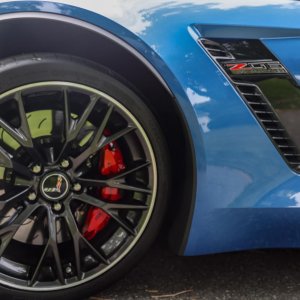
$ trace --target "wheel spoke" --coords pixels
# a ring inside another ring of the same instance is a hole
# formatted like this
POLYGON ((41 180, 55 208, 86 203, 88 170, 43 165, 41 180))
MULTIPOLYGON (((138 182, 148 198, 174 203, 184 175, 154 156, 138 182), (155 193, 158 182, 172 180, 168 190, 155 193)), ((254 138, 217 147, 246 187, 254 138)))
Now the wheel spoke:
POLYGON ((70 118, 69 101, 68 90, 66 89, 64 89, 64 109, 65 131, 65 135, 66 143, 70 141, 70 118))
POLYGON ((24 105, 21 92, 18 92, 15 97, 18 104, 19 114, 20 114, 21 124, 20 128, 22 132, 25 137, 26 142, 23 146, 31 148, 33 148, 33 143, 29 126, 27 119, 26 113, 24 107, 24 105))
POLYGON ((58 247, 57 238, 57 224, 56 226, 57 216, 49 209, 47 210, 48 228, 49 238, 37 265, 35 269, 32 277, 29 283, 30 286, 34 285, 36 281, 37 281, 43 265, 45 259, 48 255, 52 255, 53 258, 56 271, 57 278, 63 286, 66 282, 64 276, 63 268, 58 247))
POLYGON ((62 157, 71 144, 79 135, 86 123, 95 106, 100 98, 99 96, 95 95, 90 96, 90 101, 83 113, 77 122, 70 123, 70 108, 68 90, 66 87, 64 90, 64 108, 65 130, 65 142, 61 151, 60 152, 56 161, 59 161, 62 157))
MULTIPOLYGON (((113 208, 113 209, 110 207, 111 203, 107 203, 101 200, 89 195, 85 193, 84 193, 80 195, 76 195, 73 197, 79 200, 92 206, 94 206, 100 208, 113 218, 118 224, 130 234, 135 236, 137 234, 136 233, 135 229, 130 226, 126 221, 121 219, 118 214, 118 210, 117 208, 113 208)), ((120 209, 122 209, 121 206, 120 204, 120 209)))
POLYGON ((136 236, 136 231, 129 223, 124 220, 123 220, 119 217, 118 212, 110 210, 109 213, 109 214, 119 225, 120 226, 126 231, 130 234, 134 236, 136 236))
POLYGON ((41 215, 36 215, 33 220, 33 224, 28 233, 28 235, 26 239, 26 243, 31 244, 33 244, 35 239, 38 237, 37 232, 40 231, 44 230, 44 217, 43 219, 40 217, 44 216, 40 214, 41 215))
POLYGON ((71 210, 70 207, 68 207, 65 214, 65 219, 69 229, 72 236, 74 249, 75 256, 75 260, 78 278, 82 278, 81 262, 80 257, 80 242, 83 242, 92 252, 97 258, 100 261, 106 264, 109 264, 109 261, 97 250, 83 237, 78 228, 78 227, 71 210))
POLYGON ((105 210, 105 207, 107 203, 101 200, 89 195, 85 193, 78 195, 75 194, 73 197, 78 200, 85 203, 102 209, 105 210))
POLYGON ((30 188, 28 187, 20 192, 10 197, 10 198, 3 201, 0 201, 0 211, 1 211, 8 206, 11 208, 13 205, 17 204, 18 201, 24 199, 26 194, 27 194, 30 188))
POLYGON ((69 146, 69 145, 72 140, 71 141, 70 130, 70 116, 69 101, 68 90, 66 87, 63 91, 64 97, 64 123, 65 137, 65 141, 55 162, 56 163, 61 159, 63 155, 66 151, 69 146))
POLYGON ((92 155, 96 152, 110 143, 124 136, 137 128, 133 127, 130 126, 116 133, 109 137, 101 139, 103 138, 100 134, 101 131, 99 129, 95 136, 94 140, 90 146, 77 157, 73 160, 73 171, 77 171, 75 170, 92 155))
POLYGON ((14 182, 14 186, 28 187, 32 187, 34 185, 35 181, 35 180, 31 178, 32 179, 21 178, 16 176, 14 182))
POLYGON ((132 200, 131 201, 127 201, 117 202, 107 203, 106 208, 106 209, 111 210, 116 210, 114 211, 123 210, 147 210, 148 208, 148 206, 144 204, 143 205, 140 201, 132 200))
POLYGON ((28 170, 28 168, 17 162, 13 159, 13 156, 2 147, 0 145, 0 167, 2 167, 10 169, 14 169, 15 172, 26 177, 26 178, 30 178, 32 177, 32 173, 28 170))
POLYGON ((56 216, 49 209, 48 211, 48 216, 49 236, 49 244, 50 250, 52 253, 55 263, 57 275, 59 280, 61 284, 65 284, 65 283, 62 264, 59 252, 57 241, 57 235, 56 216))
POLYGON ((12 159, 7 151, 5 151, 0 145, 0 166, 2 167, 9 168, 13 168, 13 164, 12 159))
POLYGON ((35 269, 31 279, 29 283, 29 286, 33 286, 35 284, 39 277, 43 263, 49 251, 50 245, 49 247, 49 242, 48 242, 45 247, 37 265, 35 269))
POLYGON ((131 167, 126 169, 125 171, 111 178, 113 180, 114 180, 118 179, 123 178, 136 172, 144 168, 148 167, 151 163, 147 161, 146 162, 142 161, 140 162, 136 162, 135 161, 134 166, 131 167))
POLYGON ((96 256, 98 260, 106 264, 107 265, 111 264, 110 263, 110 261, 105 258, 104 257, 88 240, 84 238, 82 238, 82 240, 92 253, 96 256))
POLYGON ((32 175, 33 176, 31 172, 27 167, 13 160, 13 169, 15 173, 20 175, 28 179, 32 179, 32 175))
POLYGON ((23 104, 22 98, 20 93, 17 93, 15 96, 17 102, 21 124, 19 129, 14 128, 1 118, 0 119, 0 127, 2 128, 9 134, 20 144, 25 147, 29 148, 33 148, 33 144, 29 128, 25 111, 23 104))
POLYGON ((137 129, 136 128, 136 127, 129 125, 131 126, 126 127, 126 128, 119 131, 107 137, 98 145, 98 149, 100 149, 104 147, 114 141, 115 141, 120 138, 123 137, 129 133, 137 129))
POLYGON ((2 256, 7 247, 20 227, 34 212, 39 206, 40 208, 40 204, 33 204, 35 205, 30 205, 25 208, 9 225, 4 225, 0 227, 1 244, 0 247, 0 256, 2 256))
POLYGON ((90 187, 94 186, 99 187, 109 187, 116 188, 124 190, 128 190, 131 191, 145 193, 150 194, 153 192, 149 189, 137 186, 124 183, 118 180, 101 180, 93 179, 77 178, 76 180, 80 183, 86 186, 90 187))
POLYGON ((68 208, 65 215, 65 219, 71 235, 73 240, 73 245, 75 258, 75 262, 78 280, 82 278, 81 260, 80 256, 81 254, 80 247, 80 243, 81 235, 79 231, 75 220, 72 214, 72 212, 70 208, 68 206, 68 208))
MULTIPOLYGON (((0 118, 0 127, 5 131, 13 138, 22 146, 27 150, 28 154, 32 157, 34 161, 44 161, 38 151, 34 148, 34 144, 32 139, 30 130, 25 110, 22 97, 21 92, 15 93, 15 99, 17 103, 20 120, 20 128, 14 128, 7 122, 2 118, 0 118)), ((14 163, 11 165, 8 161, 9 154, 7 153, 3 155, 3 151, 1 151, 2 160, 3 160, 7 167, 15 167, 14 163)))
POLYGON ((89 158, 89 156, 93 154, 99 150, 102 146, 101 141, 103 137, 103 133, 108 123, 110 117, 113 111, 113 106, 109 105, 105 113, 105 115, 100 126, 96 132, 95 133, 91 145, 78 156, 74 159, 73 160, 73 171, 74 171, 85 161, 89 158))
POLYGON ((90 187, 94 186, 97 187, 103 187, 107 186, 107 180, 88 179, 84 178, 76 178, 76 181, 85 186, 90 187))
MULTIPOLYGON (((100 99, 99 96, 94 95, 90 97, 90 101, 79 120, 76 122, 72 128, 69 128, 67 137, 67 141, 70 142, 74 140, 75 140, 79 133, 86 123, 98 100, 100 99)), ((65 110, 66 108, 68 113, 69 113, 68 104, 68 100, 67 93, 65 93, 65 110)))
POLYGON ((0 127, 2 128, 8 133, 20 144, 25 147, 28 147, 29 145, 29 144, 24 134, 19 130, 11 126, 1 118, 0 119, 0 127))
POLYGON ((124 183, 122 183, 119 181, 114 180, 110 180, 109 182, 108 180, 108 186, 124 190, 132 191, 137 192, 149 194, 152 194, 152 191, 149 189, 137 186, 124 183))

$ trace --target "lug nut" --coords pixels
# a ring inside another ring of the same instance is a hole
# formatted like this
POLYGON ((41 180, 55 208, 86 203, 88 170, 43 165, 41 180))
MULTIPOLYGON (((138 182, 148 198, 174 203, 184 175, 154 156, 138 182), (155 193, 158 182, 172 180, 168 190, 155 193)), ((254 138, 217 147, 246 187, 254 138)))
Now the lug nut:
POLYGON ((65 271, 67 274, 71 274, 72 273, 72 269, 69 265, 68 267, 66 267, 65 271))
POLYGON ((81 184, 77 183, 75 183, 73 187, 73 190, 77 192, 79 192, 81 189, 81 184))
POLYGON ((37 195, 33 192, 31 192, 28 196, 28 200, 31 201, 35 201, 37 197, 37 195))
POLYGON ((37 174, 41 172, 42 169, 40 165, 34 165, 32 169, 33 173, 37 174))
POLYGON ((53 207, 54 210, 58 212, 59 211, 62 209, 62 205, 59 203, 55 203, 53 207))
POLYGON ((68 168, 70 164, 68 160, 64 160, 61 162, 61 166, 64 168, 68 168))
POLYGON ((92 166, 92 164, 90 160, 88 159, 86 162, 86 166, 89 168, 93 167, 92 166))

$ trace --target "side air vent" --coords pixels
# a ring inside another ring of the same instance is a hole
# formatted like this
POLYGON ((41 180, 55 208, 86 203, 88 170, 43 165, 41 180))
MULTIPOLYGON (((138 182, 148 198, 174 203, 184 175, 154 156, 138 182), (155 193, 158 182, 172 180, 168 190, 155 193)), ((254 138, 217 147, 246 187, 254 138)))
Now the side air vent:
POLYGON ((224 72, 262 126, 279 152, 290 167, 300 173, 300 134, 299 129, 292 124, 291 119, 295 124, 300 124, 295 121, 300 119, 300 90, 297 84, 293 83, 293 79, 288 72, 280 62, 265 46, 261 41, 254 39, 234 39, 218 38, 211 39, 205 38, 201 38, 197 41, 224 72))
POLYGON ((293 168, 299 170, 300 162, 300 153, 298 149, 286 131, 283 127, 276 114, 261 91, 257 86, 249 84, 241 84, 237 83, 236 85, 238 90, 243 97, 250 108, 254 114, 263 126, 275 145, 276 145, 288 164, 293 168))
POLYGON ((227 51, 225 47, 222 46, 218 43, 211 40, 205 39, 200 39, 199 41, 209 53, 212 56, 216 59, 234 59, 233 55, 228 51, 227 51))

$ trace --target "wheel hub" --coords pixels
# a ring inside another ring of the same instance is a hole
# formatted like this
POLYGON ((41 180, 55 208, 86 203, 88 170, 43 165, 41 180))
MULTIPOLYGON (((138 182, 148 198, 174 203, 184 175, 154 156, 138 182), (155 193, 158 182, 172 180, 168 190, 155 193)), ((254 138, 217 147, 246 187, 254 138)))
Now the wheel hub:
POLYGON ((70 191, 70 182, 68 178, 64 173, 60 172, 52 172, 43 176, 40 183, 40 191, 43 198, 47 200, 56 202, 62 199, 68 195, 70 191))

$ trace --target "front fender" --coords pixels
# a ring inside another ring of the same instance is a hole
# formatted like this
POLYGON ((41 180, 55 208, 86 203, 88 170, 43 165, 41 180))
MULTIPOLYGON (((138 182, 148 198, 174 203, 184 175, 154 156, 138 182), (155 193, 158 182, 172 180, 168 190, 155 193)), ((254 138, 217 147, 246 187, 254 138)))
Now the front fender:
MULTIPOLYGON (((299 176, 287 166, 262 128, 227 78, 196 41, 200 35, 189 26, 195 23, 213 24, 220 29, 224 24, 265 26, 261 8, 233 8, 226 11, 213 7, 206 1, 177 1, 168 5, 164 1, 152 0, 150 9, 145 3, 145 8, 141 7, 137 21, 130 22, 130 15, 124 16, 125 10, 120 1, 114 1, 115 10, 106 10, 107 4, 96 5, 91 1, 87 1, 86 7, 96 7, 100 15, 78 7, 42 1, 24 1, 4 3, 0 5, 0 12, 4 14, 22 12, 49 13, 67 16, 86 22, 113 34, 137 51, 156 71, 171 91, 184 115, 189 129, 194 149, 196 170, 195 179, 196 185, 195 206, 190 218, 191 227, 187 227, 188 237, 184 251, 186 255, 265 247, 300 246, 300 240, 295 230, 288 231, 285 239, 279 238, 290 215, 285 209, 290 206, 289 192, 295 194, 300 192, 299 176), (273 227, 279 229, 272 239, 268 238, 273 227), (273 208, 284 209, 283 215, 273 208), (270 209, 264 213, 261 207, 270 209), (245 17, 247 11, 251 12, 245 17), (237 17, 232 19, 237 12, 237 17)), ((266 5, 265 9, 271 6, 273 15, 265 17, 269 21, 268 26, 282 26, 279 18, 288 13, 284 26, 288 28, 300 28, 296 9, 284 10, 279 6, 266 5)), ((80 2, 71 0, 66 2, 75 4, 80 2)), ((294 220, 297 212, 292 211, 294 220)))

